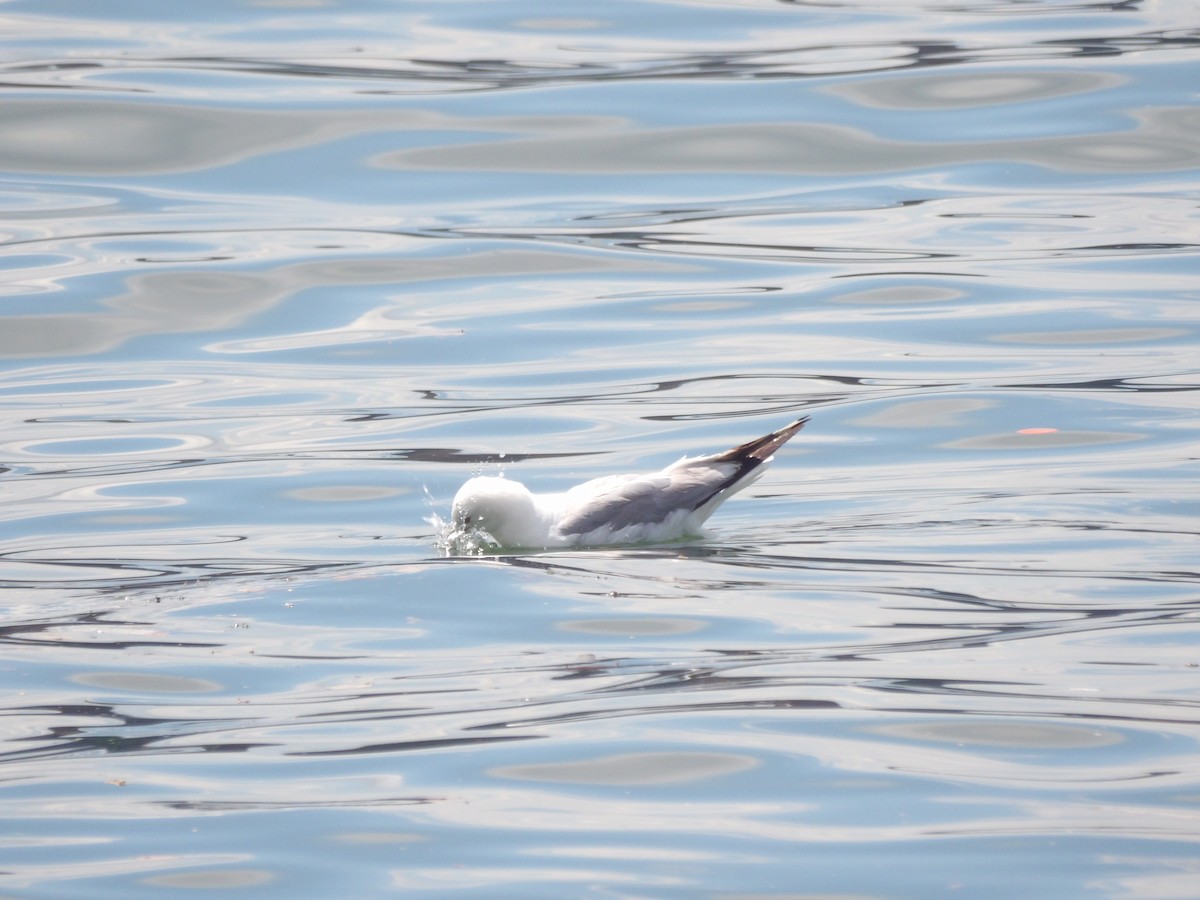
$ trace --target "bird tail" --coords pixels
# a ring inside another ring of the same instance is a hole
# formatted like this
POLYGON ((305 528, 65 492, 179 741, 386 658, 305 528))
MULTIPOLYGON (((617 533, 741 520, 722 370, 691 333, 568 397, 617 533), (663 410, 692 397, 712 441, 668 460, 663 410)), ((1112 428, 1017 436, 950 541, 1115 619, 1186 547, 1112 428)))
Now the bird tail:
POLYGON ((807 424, 809 417, 805 416, 776 431, 733 448, 710 459, 719 462, 743 462, 753 459, 757 465, 769 460, 777 450, 807 424))

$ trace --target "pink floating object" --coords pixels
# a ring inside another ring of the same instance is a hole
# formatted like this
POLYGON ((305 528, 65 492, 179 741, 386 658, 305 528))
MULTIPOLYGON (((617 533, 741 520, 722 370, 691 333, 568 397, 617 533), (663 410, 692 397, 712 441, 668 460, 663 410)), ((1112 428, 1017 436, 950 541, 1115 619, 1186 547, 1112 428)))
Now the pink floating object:
POLYGON ((1024 435, 1032 435, 1056 433, 1058 432, 1058 428, 1043 427, 1038 428, 1029 428, 1019 429, 1016 433, 1024 435))

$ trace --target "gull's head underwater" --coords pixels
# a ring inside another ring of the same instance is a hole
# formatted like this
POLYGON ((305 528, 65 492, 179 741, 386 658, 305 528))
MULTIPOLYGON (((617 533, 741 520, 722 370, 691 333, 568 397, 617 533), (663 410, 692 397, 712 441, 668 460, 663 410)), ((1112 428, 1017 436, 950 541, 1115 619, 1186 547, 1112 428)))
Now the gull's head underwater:
POLYGON ((534 496, 522 483, 500 477, 481 476, 472 478, 462 485, 452 503, 450 540, 460 539, 469 535, 478 536, 486 543, 493 543, 501 547, 533 547, 544 541, 545 529, 541 512, 534 496))

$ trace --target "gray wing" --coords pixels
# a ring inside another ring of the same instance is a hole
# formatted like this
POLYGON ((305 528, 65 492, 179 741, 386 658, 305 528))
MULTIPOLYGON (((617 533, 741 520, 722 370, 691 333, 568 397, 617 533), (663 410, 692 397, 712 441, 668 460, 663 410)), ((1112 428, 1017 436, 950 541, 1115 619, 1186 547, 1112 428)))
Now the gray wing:
POLYGON ((585 534, 606 525, 614 531, 633 525, 659 523, 678 510, 694 511, 712 502, 709 513, 726 497, 751 484, 762 474, 762 467, 772 459, 773 453, 805 425, 809 417, 802 417, 781 429, 721 453, 708 456, 681 460, 660 473, 640 476, 615 476, 590 482, 567 493, 568 511, 559 522, 558 529, 562 534, 585 534), (578 503, 571 503, 573 494, 578 497, 578 503))
POLYGON ((589 489, 586 497, 581 494, 579 503, 559 521, 558 530, 564 534, 586 534, 605 525, 616 531, 632 525, 661 523, 678 510, 692 511, 702 506, 721 490, 728 480, 729 472, 722 467, 706 466, 640 476, 615 477, 582 486, 573 490, 589 489))

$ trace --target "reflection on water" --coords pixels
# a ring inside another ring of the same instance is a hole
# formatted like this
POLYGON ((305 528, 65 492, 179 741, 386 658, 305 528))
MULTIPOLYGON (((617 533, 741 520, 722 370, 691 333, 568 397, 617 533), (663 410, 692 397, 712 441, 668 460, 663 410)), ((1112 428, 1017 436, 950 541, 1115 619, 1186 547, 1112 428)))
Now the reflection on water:
POLYGON ((480 144, 443 146, 401 151, 381 156, 376 162, 383 167, 482 171, 598 174, 691 173, 725 174, 762 173, 807 176, 855 176, 995 164, 1042 166, 1077 173, 1118 174, 1126 171, 1140 174, 1192 170, 1200 163, 1200 148, 1192 138, 1200 124, 1200 110, 1190 107, 1143 109, 1132 114, 1134 128, 1081 140, 1078 135, 975 142, 940 143, 890 139, 858 128, 818 123, 742 123, 661 129, 620 127, 593 129, 578 136, 519 139, 480 144))
POLYGON ((0 720, 5 889, 31 896, 160 896, 165 889, 372 896, 394 890, 528 896, 942 896, 1191 897, 1197 878, 1197 516, 1197 116, 1192 92, 1200 38, 1186 8, 1133 2, 610 3, 602 8, 458 3, 379 9, 367 2, 89 6, 6 3, 5 127, 0 133, 0 660, 9 690, 0 720), (652 469, 806 413, 809 437, 715 519, 707 541, 617 550, 443 558, 434 526, 467 476, 508 473, 548 492, 606 473, 652 469))
MULTIPOLYGON (((194 331, 247 333, 252 330, 251 320, 303 291, 330 285, 392 286, 407 283, 437 282, 471 277, 485 283, 535 272, 545 276, 569 273, 601 273, 616 267, 601 260, 586 260, 560 252, 512 248, 428 258, 402 259, 361 259, 291 263, 252 273, 181 270, 131 274, 125 281, 126 292, 103 299, 103 313, 44 313, 6 317, 7 328, 0 337, 0 357, 54 357, 102 353, 117 348, 132 337, 194 331)), ((362 315, 331 328, 259 339, 237 339, 217 343, 206 350, 219 353, 257 353, 331 346, 340 348, 358 343, 410 337, 445 337, 463 333, 428 320, 445 317, 450 322, 474 311, 459 305, 457 313, 432 300, 413 297, 417 307, 411 305, 364 309, 362 315)), ((621 264, 621 271, 669 271, 680 267, 643 261, 621 264)))

